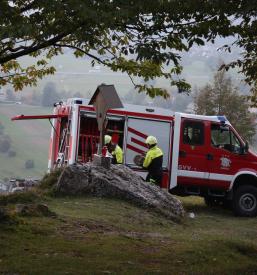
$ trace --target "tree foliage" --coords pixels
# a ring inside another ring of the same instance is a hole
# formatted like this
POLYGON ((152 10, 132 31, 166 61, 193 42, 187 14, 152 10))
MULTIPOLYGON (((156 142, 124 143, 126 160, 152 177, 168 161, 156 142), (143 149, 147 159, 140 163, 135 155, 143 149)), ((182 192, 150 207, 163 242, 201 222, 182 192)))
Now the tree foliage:
POLYGON ((6 100, 11 101, 15 101, 16 99, 16 97, 14 91, 10 89, 7 89, 6 92, 6 100))
POLYGON ((194 101, 195 111, 197 114, 210 115, 225 115, 230 122, 243 137, 252 142, 256 131, 255 126, 256 128, 256 116, 249 112, 249 104, 247 98, 239 93, 238 88, 233 86, 231 78, 223 71, 218 71, 214 76, 213 83, 207 85, 198 91, 195 97, 194 101))
POLYGON ((49 106, 53 106, 54 103, 58 101, 60 101, 60 96, 57 91, 54 83, 52 82, 48 82, 45 86, 43 90, 42 96, 41 105, 45 107, 49 106))
POLYGON ((11 144, 10 138, 9 138, 4 137, 0 139, 0 151, 1 153, 5 153, 8 152, 9 148, 10 150, 11 144))
POLYGON ((25 168, 27 169, 31 169, 35 167, 34 160, 28 159, 30 160, 26 160, 25 164, 25 168))
MULTIPOLYGON (((257 61, 256 57, 257 23, 256 17, 257 9, 255 1, 249 0, 228 1, 176 0, 157 0, 153 1, 131 0, 66 0, 60 1, 46 0, 42 1, 34 0, 2 0, 0 12, 0 60, 1 70, 0 85, 11 83, 17 91, 27 85, 36 85, 36 79, 55 72, 55 68, 48 66, 49 60, 54 56, 63 53, 63 49, 67 48, 72 49, 76 57, 90 57, 93 65, 97 62, 105 65, 114 71, 127 72, 139 91, 144 91, 151 97, 158 95, 168 97, 169 93, 165 89, 143 84, 137 84, 134 77, 140 77, 146 81, 159 77, 163 77, 169 80, 171 85, 176 85, 180 91, 188 91, 190 87, 183 78, 178 78, 182 69, 180 65, 180 52, 189 50, 194 45, 204 45, 206 41, 214 42, 217 36, 226 37, 235 36, 234 44, 242 48, 242 57, 231 64, 227 64, 225 68, 239 66, 244 73, 249 84, 253 84, 257 80, 256 71, 257 61), (35 64, 24 68, 18 63, 18 58, 25 55, 30 55, 37 58, 35 64)), ((231 45, 224 45, 225 50, 231 51, 231 45)))
POLYGON ((5 128, 3 124, 2 124, 0 120, 0 135, 3 135, 4 133, 4 128, 5 128))

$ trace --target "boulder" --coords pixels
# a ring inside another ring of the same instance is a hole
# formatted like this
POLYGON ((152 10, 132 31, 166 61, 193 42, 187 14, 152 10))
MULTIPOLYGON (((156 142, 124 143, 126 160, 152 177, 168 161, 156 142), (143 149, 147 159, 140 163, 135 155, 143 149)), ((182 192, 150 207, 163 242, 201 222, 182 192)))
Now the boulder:
POLYGON ((179 221, 184 215, 184 210, 180 201, 171 194, 155 185, 145 182, 142 178, 129 168, 123 165, 111 165, 110 169, 106 169, 102 166, 98 166, 92 163, 88 163, 84 165, 72 165, 65 168, 59 178, 55 188, 57 194, 66 195, 75 195, 90 194, 97 197, 116 198, 128 201, 141 207, 147 208, 159 213, 172 220, 179 221))

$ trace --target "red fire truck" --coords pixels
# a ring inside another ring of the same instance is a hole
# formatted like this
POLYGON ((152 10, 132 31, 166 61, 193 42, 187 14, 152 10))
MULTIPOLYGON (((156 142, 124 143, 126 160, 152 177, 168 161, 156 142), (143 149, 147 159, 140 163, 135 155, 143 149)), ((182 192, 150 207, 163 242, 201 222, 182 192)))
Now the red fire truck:
MULTIPOLYGON (((203 197, 208 205, 231 203, 236 214, 243 216, 257 216, 257 155, 248 148, 248 144, 240 136, 224 116, 207 116, 179 113, 174 113, 167 109, 147 107, 126 104, 124 108, 108 110, 106 131, 124 150, 124 163, 145 178, 147 172, 134 163, 135 156, 148 151, 144 141, 149 134, 157 137, 159 147, 164 151, 163 166, 163 181, 161 187, 166 188, 173 194, 182 195, 198 195, 203 197)), ((79 98, 71 98, 66 103, 60 102, 56 104, 52 115, 29 116, 17 116, 12 120, 33 119, 49 119, 52 125, 49 153, 48 167, 50 171, 57 167, 79 163, 85 163, 91 161, 96 152, 99 142, 99 134, 94 107, 88 104, 88 100, 79 98)))

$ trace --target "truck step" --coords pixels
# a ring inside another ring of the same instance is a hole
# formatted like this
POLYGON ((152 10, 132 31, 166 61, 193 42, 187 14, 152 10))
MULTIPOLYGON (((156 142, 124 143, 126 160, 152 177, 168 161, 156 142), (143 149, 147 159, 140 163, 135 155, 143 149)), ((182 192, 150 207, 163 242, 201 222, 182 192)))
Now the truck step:
POLYGON ((214 190, 208 189, 208 195, 214 197, 225 197, 225 195, 226 195, 224 191, 218 190, 214 190))
POLYGON ((185 187, 185 193, 191 195, 200 195, 200 188, 196 186, 191 186, 189 187, 185 187))

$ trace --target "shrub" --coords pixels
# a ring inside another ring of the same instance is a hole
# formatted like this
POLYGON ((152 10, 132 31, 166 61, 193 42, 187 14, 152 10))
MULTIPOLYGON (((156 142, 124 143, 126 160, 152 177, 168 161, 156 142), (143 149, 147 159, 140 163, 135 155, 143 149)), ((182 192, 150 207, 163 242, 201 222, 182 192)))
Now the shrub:
POLYGON ((10 142, 11 144, 11 137, 8 135, 3 135, 2 138, 2 140, 6 140, 10 142))
POLYGON ((34 160, 27 160, 25 163, 25 167, 26 169, 30 169, 34 168, 34 160))
POLYGON ((50 189, 56 184, 61 173, 63 169, 58 169, 50 173, 45 175, 41 181, 39 187, 42 189, 50 189))
POLYGON ((54 212, 50 211, 47 205, 45 204, 29 204, 23 205, 25 204, 19 204, 21 205, 16 205, 16 211, 19 215, 24 216, 33 217, 56 217, 56 215, 54 212))
POLYGON ((15 157, 16 155, 16 151, 10 150, 9 149, 8 156, 11 157, 15 157))
POLYGON ((1 123, 0 121, 0 134, 1 136, 4 132, 4 127, 1 123))
POLYGON ((36 193, 32 191, 26 191, 28 192, 13 193, 6 195, 4 195, 0 196, 0 206, 5 206, 9 204, 24 203, 31 203, 36 201, 38 202, 40 198, 39 194, 36 193))
POLYGON ((9 216, 6 209, 1 207, 0 208, 0 223, 9 219, 9 216))
POLYGON ((5 138, 5 139, 0 140, 0 152, 4 153, 8 152, 9 148, 10 150, 11 144, 10 140, 9 140, 5 138))

